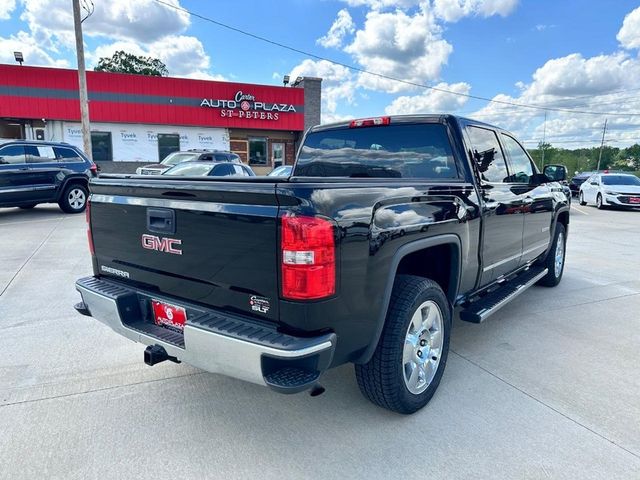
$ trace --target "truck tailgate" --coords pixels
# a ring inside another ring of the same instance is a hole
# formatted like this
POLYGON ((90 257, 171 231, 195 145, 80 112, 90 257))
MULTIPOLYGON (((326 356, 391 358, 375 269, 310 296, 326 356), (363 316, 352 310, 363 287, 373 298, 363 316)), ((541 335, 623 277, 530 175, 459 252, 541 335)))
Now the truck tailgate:
POLYGON ((98 275, 141 286, 170 296, 271 320, 278 320, 277 202, 274 183, 214 181, 201 182, 142 178, 97 179, 91 183, 91 229, 98 275))

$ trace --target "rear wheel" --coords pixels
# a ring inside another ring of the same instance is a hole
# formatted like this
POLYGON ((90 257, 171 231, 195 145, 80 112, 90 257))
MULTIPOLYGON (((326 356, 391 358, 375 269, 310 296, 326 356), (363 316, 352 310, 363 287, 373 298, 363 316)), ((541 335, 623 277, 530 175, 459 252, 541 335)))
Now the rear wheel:
POLYGON ((368 363, 355 366, 356 377, 361 391, 365 397, 378 406, 403 414, 411 414, 425 406, 435 393, 445 368, 449 347, 449 339, 451 324, 451 310, 445 294, 436 282, 416 276, 401 275, 396 278, 384 328, 373 356, 368 363))
POLYGON ((583 192, 580 192, 579 195, 579 204, 582 206, 586 205, 586 201, 585 203, 584 198, 583 192))
POLYGON ((80 184, 72 184, 65 188, 62 196, 58 202, 61 209, 66 213, 80 213, 85 211, 88 194, 87 188, 80 184))
POLYGON ((559 284, 562 278, 564 269, 566 250, 566 230, 563 224, 557 222, 555 230, 554 242, 552 247, 548 253, 543 265, 548 269, 548 273, 537 283, 540 285, 549 287, 553 287, 559 284))

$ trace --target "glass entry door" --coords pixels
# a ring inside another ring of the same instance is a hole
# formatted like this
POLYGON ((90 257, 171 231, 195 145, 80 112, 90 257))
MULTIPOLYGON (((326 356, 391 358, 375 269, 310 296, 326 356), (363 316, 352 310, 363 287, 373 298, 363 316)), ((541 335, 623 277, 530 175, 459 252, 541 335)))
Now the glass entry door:
POLYGON ((284 157, 285 143, 272 143, 272 168, 276 168, 284 164, 284 157))

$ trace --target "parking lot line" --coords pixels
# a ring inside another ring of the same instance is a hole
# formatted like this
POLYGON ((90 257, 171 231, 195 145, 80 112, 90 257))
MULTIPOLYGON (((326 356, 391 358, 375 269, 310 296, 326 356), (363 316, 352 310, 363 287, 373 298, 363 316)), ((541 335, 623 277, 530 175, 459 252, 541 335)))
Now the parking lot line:
POLYGON ((580 213, 584 215, 588 215, 590 214, 586 212, 574 205, 571 206, 571 207, 580 213))
POLYGON ((61 216, 59 217, 50 218, 46 219, 34 220, 20 221, 12 222, 0 223, 0 226, 13 225, 20 224, 37 223, 53 221, 60 220, 64 218, 65 217, 61 216))

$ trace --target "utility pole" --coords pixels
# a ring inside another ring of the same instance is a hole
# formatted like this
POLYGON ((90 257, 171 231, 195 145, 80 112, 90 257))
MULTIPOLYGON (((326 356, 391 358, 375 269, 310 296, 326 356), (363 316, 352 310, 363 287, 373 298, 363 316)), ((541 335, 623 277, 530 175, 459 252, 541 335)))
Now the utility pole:
POLYGON ((90 128, 88 99, 85 64, 81 14, 79 0, 72 0, 77 55, 79 90, 80 109, 81 117, 84 152, 89 158, 92 158, 92 150, 90 128))
POLYGON ((601 170, 600 169, 602 154, 604 145, 606 129, 607 129, 607 120, 609 120, 605 118, 605 121, 603 129, 602 137, 599 155, 597 166, 597 171, 601 170))
POLYGON ((545 110, 545 116, 543 128, 543 132, 542 151, 542 169, 544 169, 545 164, 545 160, 546 140, 546 127, 547 117, 547 113, 545 110))

